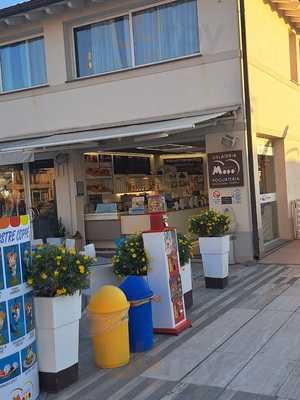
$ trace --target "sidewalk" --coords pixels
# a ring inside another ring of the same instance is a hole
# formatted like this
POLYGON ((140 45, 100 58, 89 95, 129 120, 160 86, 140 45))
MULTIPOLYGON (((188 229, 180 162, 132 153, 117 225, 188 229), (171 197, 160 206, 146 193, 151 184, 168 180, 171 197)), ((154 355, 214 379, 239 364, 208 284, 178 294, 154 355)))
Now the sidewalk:
POLYGON ((230 286, 223 291, 205 289, 200 263, 193 263, 195 305, 190 315, 194 326, 177 337, 167 336, 156 336, 155 348, 150 353, 134 355, 129 366, 116 370, 98 370, 93 366, 92 353, 86 317, 82 320, 80 359, 80 381, 76 384, 58 395, 41 395, 41 400, 251 400, 300 399, 300 267, 273 265, 237 266, 231 267, 230 286))

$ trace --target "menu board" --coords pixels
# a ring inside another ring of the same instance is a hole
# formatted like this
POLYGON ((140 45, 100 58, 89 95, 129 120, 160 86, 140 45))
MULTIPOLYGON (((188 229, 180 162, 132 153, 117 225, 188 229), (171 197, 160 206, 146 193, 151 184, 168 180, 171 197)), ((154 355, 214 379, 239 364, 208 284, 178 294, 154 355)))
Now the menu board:
POLYGON ((168 159, 164 159, 164 165, 167 167, 172 167, 176 169, 176 172, 183 172, 189 175, 203 175, 203 158, 199 157, 200 158, 184 158, 168 159))
POLYGON ((39 392, 37 353, 33 312, 33 299, 31 289, 27 284, 26 269, 31 260, 30 225, 28 215, 27 216, 0 218, 0 399, 11 400, 33 400, 37 399, 39 392))
POLYGON ((177 324, 181 322, 185 319, 185 308, 183 298, 182 284, 181 279, 179 262, 177 241, 176 234, 176 230, 168 230, 164 232, 165 251, 167 258, 168 263, 169 277, 169 282, 173 311, 175 323, 177 324))

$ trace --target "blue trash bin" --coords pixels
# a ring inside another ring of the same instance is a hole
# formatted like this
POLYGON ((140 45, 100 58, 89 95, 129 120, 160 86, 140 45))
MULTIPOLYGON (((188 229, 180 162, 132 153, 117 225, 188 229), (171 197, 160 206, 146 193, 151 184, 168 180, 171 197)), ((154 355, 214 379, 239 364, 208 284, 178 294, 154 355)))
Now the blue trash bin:
POLYGON ((145 278, 140 276, 128 276, 119 287, 125 294, 131 305, 129 311, 129 327, 130 349, 131 353, 149 351, 153 348, 153 332, 152 309, 151 301, 153 296, 153 294, 145 278))

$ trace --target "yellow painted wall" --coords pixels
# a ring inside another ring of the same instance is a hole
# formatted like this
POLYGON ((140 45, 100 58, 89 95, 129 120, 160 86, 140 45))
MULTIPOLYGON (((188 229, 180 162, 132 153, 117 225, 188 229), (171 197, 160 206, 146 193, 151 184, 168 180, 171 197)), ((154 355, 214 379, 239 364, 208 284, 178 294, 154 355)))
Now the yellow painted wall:
MULTIPOLYGON (((249 74, 252 124, 254 144, 254 153, 256 149, 256 135, 270 136, 276 138, 283 138, 287 135, 284 141, 282 156, 285 153, 285 171, 279 171, 277 190, 279 194, 280 202, 285 196, 285 204, 278 204, 281 208, 285 206, 286 210, 283 224, 281 224, 281 238, 288 238, 292 237, 291 201, 300 197, 300 86, 290 81, 289 31, 290 27, 284 19, 277 14, 265 0, 245 0, 245 6, 247 37, 247 46, 249 65, 249 74)), ((299 80, 300 78, 300 54, 298 54, 299 66, 299 80)), ((259 196, 257 196, 258 209, 260 209, 259 196)), ((259 223, 261 229, 261 221, 259 223)))

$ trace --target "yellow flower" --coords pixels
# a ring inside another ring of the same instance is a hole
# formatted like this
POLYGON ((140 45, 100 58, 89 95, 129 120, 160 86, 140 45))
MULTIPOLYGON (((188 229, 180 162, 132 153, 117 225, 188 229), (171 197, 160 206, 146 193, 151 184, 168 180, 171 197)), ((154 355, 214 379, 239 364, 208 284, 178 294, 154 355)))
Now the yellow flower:
POLYGON ((62 259, 62 256, 56 256, 56 260, 59 261, 62 259))
POLYGON ((79 268, 80 273, 83 274, 85 273, 85 267, 82 265, 80 265, 79 268))
POLYGON ((56 262, 57 266, 60 266, 62 264, 60 263, 62 262, 58 261, 56 262))
POLYGON ((89 257, 88 256, 84 256, 84 261, 88 261, 89 259, 89 257))
POLYGON ((59 275, 59 271, 57 270, 54 271, 54 276, 58 276, 59 275))
POLYGON ((43 272, 41 275, 41 278, 44 280, 46 280, 48 276, 47 275, 47 274, 43 272))
POLYGON ((77 260, 76 263, 78 265, 82 264, 81 263, 80 260, 77 260))
POLYGON ((60 288, 56 290, 56 294, 57 296, 61 296, 65 294, 67 293, 65 292, 67 292, 65 288, 60 289, 60 288))
POLYGON ((135 253, 133 253, 132 256, 134 258, 136 258, 137 257, 135 253))
POLYGON ((75 255, 76 253, 76 249, 74 248, 70 248, 69 251, 70 256, 71 255, 75 255))
POLYGON ((28 278, 27 283, 31 286, 33 283, 33 279, 32 278, 28 278))
POLYGON ((40 254, 37 254, 35 257, 39 259, 42 257, 40 254))

